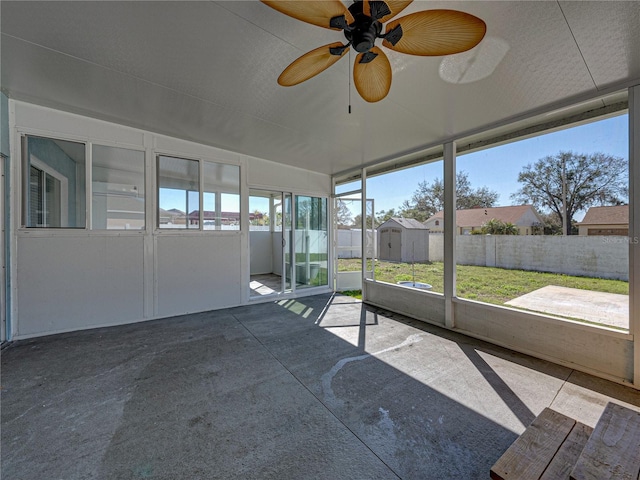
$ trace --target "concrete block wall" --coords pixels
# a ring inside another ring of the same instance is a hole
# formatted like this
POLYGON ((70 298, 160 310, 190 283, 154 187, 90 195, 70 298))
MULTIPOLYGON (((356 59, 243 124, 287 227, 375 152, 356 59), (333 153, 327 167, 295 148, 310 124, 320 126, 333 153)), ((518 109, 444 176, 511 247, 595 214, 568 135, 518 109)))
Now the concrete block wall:
MULTIPOLYGON (((571 275, 616 279, 628 281, 629 277, 628 266, 628 238, 617 236, 508 236, 463 235, 457 237, 456 255, 458 264, 471 265, 561 273, 571 275)), ((429 235, 429 242, 430 261, 443 261, 443 235, 429 235)))

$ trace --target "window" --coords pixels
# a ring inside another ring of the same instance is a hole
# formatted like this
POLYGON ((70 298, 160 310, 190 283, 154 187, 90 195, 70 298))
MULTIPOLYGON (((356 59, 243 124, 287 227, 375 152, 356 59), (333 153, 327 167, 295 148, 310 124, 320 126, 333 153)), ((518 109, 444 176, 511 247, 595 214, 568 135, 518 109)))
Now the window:
POLYGON ((160 228, 178 228, 183 229, 194 228, 199 229, 200 218, 199 197, 199 161, 165 156, 158 156, 158 222, 160 228))
POLYGON ((86 228, 85 144, 81 143, 34 136, 23 136, 23 177, 25 182, 23 200, 23 225, 32 228, 86 228))
POLYGON ((144 165, 145 155, 143 151, 138 151, 97 145, 93 145, 92 150, 92 229, 135 229, 140 230, 145 228, 145 210, 144 165))
POLYGON ((165 156, 158 156, 158 224, 160 228, 219 230, 240 230, 240 222, 239 167, 211 162, 194 160, 165 156), (202 209, 200 205, 200 172, 201 162, 203 180, 202 209))
POLYGON ((240 202, 239 187, 240 179, 238 166, 229 165, 207 161, 203 162, 204 190, 203 198, 204 205, 203 218, 204 222, 203 229, 208 230, 240 230, 240 202))
POLYGON ((628 222, 628 115, 622 114, 461 155, 457 159, 458 174, 468 178, 458 196, 457 223, 473 229, 472 235, 458 237, 456 243, 457 275, 457 296, 464 298, 622 330, 628 330, 629 270, 627 228, 607 228, 600 219, 605 218, 613 222, 628 222), (592 223, 601 224, 592 231, 587 228, 592 223))
POLYGON ((278 227, 271 223, 271 216, 276 214, 277 209, 280 208, 280 218, 281 216, 281 201, 282 195, 278 193, 264 192, 251 190, 249 200, 249 231, 281 231, 281 217, 278 227))

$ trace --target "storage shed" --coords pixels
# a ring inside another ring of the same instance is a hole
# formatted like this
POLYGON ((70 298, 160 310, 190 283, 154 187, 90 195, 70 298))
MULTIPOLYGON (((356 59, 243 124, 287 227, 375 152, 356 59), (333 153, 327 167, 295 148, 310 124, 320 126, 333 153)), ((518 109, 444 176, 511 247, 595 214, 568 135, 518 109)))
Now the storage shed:
POLYGON ((378 229, 379 247, 378 251, 380 260, 386 260, 402 262, 425 262, 429 260, 429 230, 425 225, 414 219, 394 217, 383 223, 378 229))

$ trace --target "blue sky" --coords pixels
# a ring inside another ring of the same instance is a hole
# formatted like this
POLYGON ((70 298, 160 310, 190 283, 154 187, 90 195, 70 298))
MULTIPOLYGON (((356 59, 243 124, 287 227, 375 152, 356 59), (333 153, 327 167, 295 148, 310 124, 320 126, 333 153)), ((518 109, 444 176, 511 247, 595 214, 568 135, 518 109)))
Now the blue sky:
MULTIPOLYGON (((473 188, 484 186, 499 193, 498 206, 512 205, 510 195, 518 190, 520 186, 516 178, 525 165, 535 163, 538 159, 564 151, 588 154, 600 152, 628 159, 628 117, 626 114, 599 121, 468 154, 457 156, 457 171, 463 170, 467 173, 473 188)), ((367 183, 367 197, 375 199, 375 211, 386 210, 400 206, 405 199, 409 200, 420 182, 425 181, 430 184, 435 178, 443 178, 443 162, 439 162, 411 168, 390 174, 370 178, 367 183)), ((585 212, 575 216, 575 220, 580 221, 585 212)))

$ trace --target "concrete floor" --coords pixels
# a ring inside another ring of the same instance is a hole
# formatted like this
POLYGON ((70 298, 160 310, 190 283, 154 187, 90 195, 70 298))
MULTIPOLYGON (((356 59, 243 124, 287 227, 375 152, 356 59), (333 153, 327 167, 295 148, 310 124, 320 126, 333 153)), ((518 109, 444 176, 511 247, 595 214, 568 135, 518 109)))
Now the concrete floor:
POLYGON ((257 296, 257 297, 277 293, 282 291, 282 277, 274 274, 257 274, 255 275, 251 275, 250 282, 250 294, 252 297, 257 296))
POLYGON ((272 303, 266 303, 112 328, 66 334, 15 343, 2 351, 1 478, 26 480, 39 479, 485 479, 495 461, 544 407, 548 406, 593 426, 609 399, 640 411, 640 392, 358 303, 349 297, 322 295, 272 303))
POLYGON ((591 322, 625 329, 629 329, 629 295, 624 295, 549 285, 504 303, 508 305, 523 308, 529 310, 585 320, 591 322))

